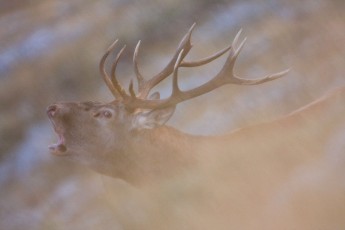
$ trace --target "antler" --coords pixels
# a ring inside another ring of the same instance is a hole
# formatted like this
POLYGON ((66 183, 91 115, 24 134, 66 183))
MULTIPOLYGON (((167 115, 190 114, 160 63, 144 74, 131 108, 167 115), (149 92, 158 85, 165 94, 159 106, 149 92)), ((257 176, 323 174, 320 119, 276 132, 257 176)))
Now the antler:
POLYGON ((133 59, 134 68, 138 84, 138 95, 135 94, 132 81, 129 86, 130 95, 129 96, 116 79, 115 71, 119 59, 124 50, 125 46, 121 49, 112 66, 111 73, 111 77, 108 76, 104 68, 105 60, 109 54, 115 47, 117 40, 110 46, 101 60, 100 65, 101 72, 106 83, 117 100, 123 100, 125 105, 129 109, 134 109, 138 108, 149 109, 156 109, 174 106, 181 102, 201 95, 211 91, 223 85, 228 84, 251 85, 261 84, 281 77, 287 73, 289 69, 257 79, 246 79, 236 76, 233 71, 236 60, 240 52, 244 45, 246 38, 242 41, 237 49, 234 48, 241 33, 241 29, 236 35, 231 45, 218 52, 213 55, 197 61, 188 62, 183 60, 191 49, 192 45, 190 41, 191 34, 195 26, 195 22, 187 33, 182 39, 175 53, 170 61, 162 71, 149 80, 145 80, 139 70, 137 60, 140 44, 140 40, 135 49, 133 59), (206 64, 216 59, 230 50, 229 55, 224 65, 218 74, 213 79, 202 85, 191 90, 183 91, 178 87, 178 69, 181 67, 194 67, 206 64), (147 97, 152 88, 154 87, 173 73, 172 84, 172 93, 170 97, 160 100, 148 100, 147 97))

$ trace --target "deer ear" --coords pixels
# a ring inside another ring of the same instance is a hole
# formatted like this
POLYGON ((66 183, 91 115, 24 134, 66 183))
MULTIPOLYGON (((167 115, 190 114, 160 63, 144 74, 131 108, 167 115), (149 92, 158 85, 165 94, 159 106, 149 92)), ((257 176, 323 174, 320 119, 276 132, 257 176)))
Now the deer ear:
POLYGON ((137 114, 137 116, 133 125, 133 128, 138 130, 143 129, 152 129, 162 125, 166 123, 170 118, 173 114, 175 110, 175 106, 171 107, 170 107, 162 109, 153 110, 148 112, 144 112, 137 114))

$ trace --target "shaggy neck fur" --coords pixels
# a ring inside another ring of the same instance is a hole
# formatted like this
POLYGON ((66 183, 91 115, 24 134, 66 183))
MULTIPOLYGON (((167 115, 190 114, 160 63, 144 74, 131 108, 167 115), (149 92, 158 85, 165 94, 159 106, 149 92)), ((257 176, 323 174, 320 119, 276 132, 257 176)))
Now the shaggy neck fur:
POLYGON ((181 132, 171 127, 164 126, 152 129, 148 129, 132 132, 129 137, 122 140, 123 144, 123 148, 115 152, 112 151, 107 154, 107 164, 103 169, 103 173, 119 178, 134 184, 148 183, 156 181, 165 177, 177 176, 184 171, 197 164, 198 152, 199 144, 205 137, 189 135, 181 132))

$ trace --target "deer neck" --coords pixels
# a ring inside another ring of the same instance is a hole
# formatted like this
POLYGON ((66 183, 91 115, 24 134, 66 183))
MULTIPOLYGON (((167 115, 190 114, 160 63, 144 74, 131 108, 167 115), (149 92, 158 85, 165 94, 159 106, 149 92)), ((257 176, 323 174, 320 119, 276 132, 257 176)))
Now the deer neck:
POLYGON ((107 162, 109 163, 107 172, 104 173, 114 177, 122 178, 123 179, 134 184, 145 183, 152 181, 156 181, 160 179, 173 176, 177 176, 184 171, 194 166, 196 166, 198 157, 198 149, 200 144, 205 137, 190 135, 177 130, 171 127, 166 126, 162 126, 154 129, 143 130, 132 133, 130 137, 126 138, 128 140, 123 140, 124 147, 116 152, 112 152, 108 154, 109 158, 107 162))

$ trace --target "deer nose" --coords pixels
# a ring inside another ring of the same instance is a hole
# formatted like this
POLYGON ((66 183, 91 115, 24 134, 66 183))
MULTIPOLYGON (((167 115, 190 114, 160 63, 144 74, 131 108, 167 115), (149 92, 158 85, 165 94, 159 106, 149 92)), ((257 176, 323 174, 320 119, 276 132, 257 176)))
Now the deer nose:
POLYGON ((48 106, 46 110, 47 115, 50 117, 54 117, 56 112, 58 108, 57 105, 53 104, 53 105, 48 106))

